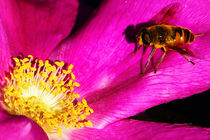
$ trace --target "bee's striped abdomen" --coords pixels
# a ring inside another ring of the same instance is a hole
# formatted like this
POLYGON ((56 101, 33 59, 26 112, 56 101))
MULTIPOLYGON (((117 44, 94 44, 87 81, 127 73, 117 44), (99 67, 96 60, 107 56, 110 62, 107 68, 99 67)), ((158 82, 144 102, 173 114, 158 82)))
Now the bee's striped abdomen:
POLYGON ((194 41, 194 37, 193 33, 189 30, 187 29, 183 29, 184 31, 184 37, 185 43, 190 43, 194 41))
POLYGON ((188 29, 178 26, 172 26, 172 36, 171 36, 174 41, 173 40, 173 45, 188 43, 190 43, 194 41, 194 36, 192 32, 188 29))
POLYGON ((172 38, 175 39, 177 34, 179 34, 181 38, 182 35, 183 37, 182 28, 178 27, 172 27, 173 33, 173 34, 172 38))

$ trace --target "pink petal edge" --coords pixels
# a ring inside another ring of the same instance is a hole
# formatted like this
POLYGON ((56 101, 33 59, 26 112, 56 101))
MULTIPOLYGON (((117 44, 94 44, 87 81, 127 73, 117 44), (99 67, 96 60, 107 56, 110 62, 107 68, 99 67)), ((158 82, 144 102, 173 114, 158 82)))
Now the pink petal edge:
POLYGON ((121 120, 108 125, 102 129, 86 128, 80 130, 76 130, 69 133, 69 135, 70 139, 79 140, 85 139, 104 140, 160 140, 164 139, 171 140, 175 140, 179 139, 186 140, 206 140, 210 139, 210 128, 204 128, 192 126, 190 126, 183 124, 173 124, 161 123, 149 122, 133 120, 121 120))

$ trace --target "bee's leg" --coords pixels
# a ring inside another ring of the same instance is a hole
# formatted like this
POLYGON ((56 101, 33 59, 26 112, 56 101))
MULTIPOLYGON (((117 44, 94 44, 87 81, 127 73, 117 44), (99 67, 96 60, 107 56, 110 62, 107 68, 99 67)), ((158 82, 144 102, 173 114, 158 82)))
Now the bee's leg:
POLYGON ((191 63, 194 65, 196 64, 188 58, 185 54, 180 54, 183 56, 191 63))
POLYGON ((140 46, 136 44, 135 47, 134 52, 131 54, 134 55, 139 51, 141 46, 140 46))
POLYGON ((155 66, 154 57, 151 58, 151 63, 154 69, 155 69, 155 66))
POLYGON ((146 51, 147 47, 145 46, 143 46, 143 50, 142 55, 140 61, 140 65, 141 73, 143 70, 143 61, 144 55, 146 51))
POLYGON ((148 59, 144 67, 142 74, 144 74, 145 71, 150 61, 153 56, 156 49, 153 45, 152 48, 152 49, 148 59))
POLYGON ((156 73, 160 63, 162 62, 166 54, 166 49, 167 48, 163 47, 160 49, 164 52, 157 64, 155 68, 154 74, 155 73, 156 73))

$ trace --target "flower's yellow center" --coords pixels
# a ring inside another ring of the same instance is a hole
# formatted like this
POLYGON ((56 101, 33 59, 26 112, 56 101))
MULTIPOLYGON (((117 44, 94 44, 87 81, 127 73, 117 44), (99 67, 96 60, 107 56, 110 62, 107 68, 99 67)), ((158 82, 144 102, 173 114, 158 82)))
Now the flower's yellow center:
POLYGON ((7 84, 3 91, 3 105, 6 110, 10 113, 16 115, 24 115, 38 123, 46 132, 51 133, 57 132, 60 138, 62 132, 61 128, 80 128, 86 126, 91 127, 92 125, 91 121, 86 120, 86 116, 94 112, 87 104, 86 100, 84 98, 80 103, 75 99, 79 97, 78 93, 73 93, 74 87, 80 87, 79 83, 74 82, 75 76, 72 72, 73 65, 72 64, 68 66, 68 69, 63 68, 65 62, 55 62, 54 64, 50 64, 48 60, 44 61, 36 59, 34 61, 33 58, 30 54, 28 57, 23 59, 17 58, 12 58, 15 62, 15 66, 9 77, 5 77, 7 84))

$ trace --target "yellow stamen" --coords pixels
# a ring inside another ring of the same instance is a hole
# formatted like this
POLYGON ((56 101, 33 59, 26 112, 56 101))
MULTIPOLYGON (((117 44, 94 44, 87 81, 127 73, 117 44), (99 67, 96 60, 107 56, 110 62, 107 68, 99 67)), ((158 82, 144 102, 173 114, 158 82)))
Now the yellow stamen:
POLYGON ((60 139, 62 137, 62 133, 61 128, 59 128, 58 127, 57 132, 60 139))
POLYGON ((33 60, 33 56, 30 55, 26 58, 21 59, 19 58, 13 58, 16 64, 13 70, 10 74, 10 77, 5 77, 7 84, 3 91, 3 104, 4 108, 11 114, 16 115, 22 115, 26 116, 30 118, 39 124, 46 132, 51 133, 57 132, 58 136, 61 137, 62 135, 62 128, 80 128, 85 126, 90 127, 92 126, 92 122, 85 119, 94 111, 87 105, 87 101, 83 98, 81 102, 77 102, 76 98, 80 97, 79 94, 73 92, 74 87, 78 87, 81 85, 77 82, 73 82, 76 78, 72 72, 73 64, 69 65, 68 69, 63 68, 65 62, 56 62, 52 65, 47 59, 45 62, 37 59, 33 60))
POLYGON ((5 80, 8 82, 6 83, 10 83, 9 79, 6 77, 5 76, 5 80))

